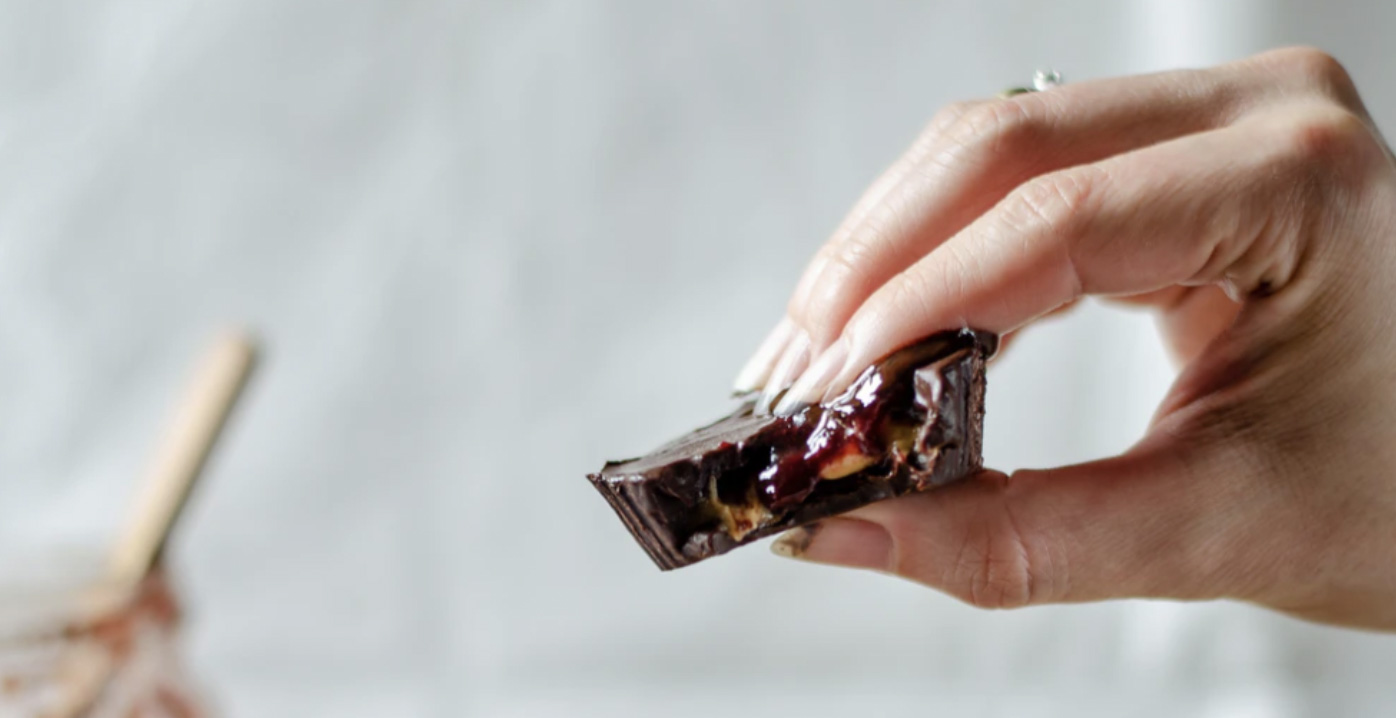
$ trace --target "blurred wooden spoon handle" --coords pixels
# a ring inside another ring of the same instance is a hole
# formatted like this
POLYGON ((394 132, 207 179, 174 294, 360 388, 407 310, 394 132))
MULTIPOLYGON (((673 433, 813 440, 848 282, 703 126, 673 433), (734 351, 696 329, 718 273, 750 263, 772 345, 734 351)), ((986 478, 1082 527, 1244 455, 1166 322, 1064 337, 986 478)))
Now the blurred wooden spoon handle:
POLYGON ((221 335, 205 356, 175 413, 136 498, 134 509, 113 547, 107 575, 117 586, 133 586, 143 578, 159 557, 196 481, 204 466, 255 364, 256 346, 252 337, 244 331, 234 330, 221 335))

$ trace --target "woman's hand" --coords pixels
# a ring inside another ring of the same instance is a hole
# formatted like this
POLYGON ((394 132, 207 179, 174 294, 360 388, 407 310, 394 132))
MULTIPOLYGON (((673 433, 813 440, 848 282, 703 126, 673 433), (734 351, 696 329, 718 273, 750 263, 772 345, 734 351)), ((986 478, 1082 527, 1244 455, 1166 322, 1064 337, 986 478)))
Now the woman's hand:
POLYGON ((837 392, 876 358, 933 331, 965 325, 1007 334, 1090 293, 1155 307, 1168 345, 1185 366, 1143 439, 1126 454, 1075 467, 985 474, 949 489, 879 503, 781 539, 778 549, 810 560, 894 572, 987 608, 1138 596, 1245 599, 1315 620, 1396 630, 1396 166, 1345 72, 1333 58, 1312 49, 1286 49, 1211 69, 1078 83, 1042 92, 951 106, 869 191, 808 267, 782 321, 739 378, 740 389, 764 388, 776 412, 837 392))

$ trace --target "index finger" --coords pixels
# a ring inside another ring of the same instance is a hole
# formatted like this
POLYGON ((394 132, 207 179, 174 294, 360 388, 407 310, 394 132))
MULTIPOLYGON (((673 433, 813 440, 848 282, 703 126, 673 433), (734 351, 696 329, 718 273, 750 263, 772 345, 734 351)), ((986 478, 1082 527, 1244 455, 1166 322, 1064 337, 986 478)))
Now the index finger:
POLYGON ((1239 295, 1260 287, 1276 292, 1288 282, 1301 251, 1307 197, 1301 195, 1311 185, 1319 154, 1354 145, 1359 136, 1370 137, 1360 117, 1332 106, 1307 107, 1159 144, 1102 161, 1044 175, 1026 183, 941 246, 878 289, 854 314, 838 339, 788 392, 777 412, 837 394, 862 370, 880 357, 931 332, 967 326, 1003 333, 1017 328, 1084 294, 1135 294, 1171 286, 1223 282, 1239 295))

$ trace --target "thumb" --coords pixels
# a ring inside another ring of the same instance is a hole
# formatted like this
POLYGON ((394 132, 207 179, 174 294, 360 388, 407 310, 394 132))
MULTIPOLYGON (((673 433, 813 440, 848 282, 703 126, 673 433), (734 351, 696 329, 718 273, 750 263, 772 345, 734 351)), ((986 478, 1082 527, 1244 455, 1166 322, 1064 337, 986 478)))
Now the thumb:
POLYGON ((1241 500, 1237 479, 1243 472, 1225 470, 1225 462, 1190 460, 1170 441, 1109 459, 1052 470, 1021 470, 1010 476, 992 470, 950 487, 872 505, 784 535, 772 546, 776 553, 815 562, 885 571, 931 586, 979 607, 1004 608, 1033 604, 1147 596, 1197 599, 1241 594, 1252 570, 1236 550, 1238 538, 1248 534, 1260 510, 1251 499, 1241 500))

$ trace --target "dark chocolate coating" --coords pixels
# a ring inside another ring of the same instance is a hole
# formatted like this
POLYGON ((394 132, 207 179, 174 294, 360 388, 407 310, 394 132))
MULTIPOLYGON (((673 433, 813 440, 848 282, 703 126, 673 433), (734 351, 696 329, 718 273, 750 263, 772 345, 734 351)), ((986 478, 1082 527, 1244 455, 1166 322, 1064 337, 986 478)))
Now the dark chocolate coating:
POLYGON ((652 559, 664 570, 685 566, 773 534, 857 508, 873 502, 958 481, 981 471, 985 363, 997 348, 997 337, 984 331, 964 330, 939 333, 891 354, 863 373, 846 393, 826 404, 806 407, 789 418, 753 414, 754 402, 746 401, 731 415, 679 438, 640 458, 608 463, 590 479, 652 559), (840 457, 851 455, 867 466, 841 478, 820 478, 840 457))

